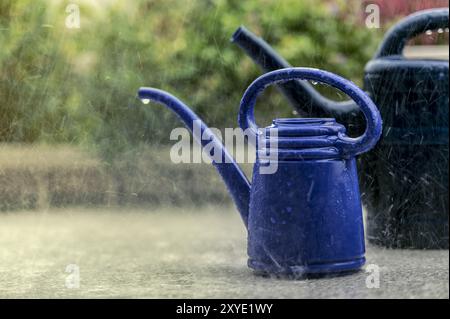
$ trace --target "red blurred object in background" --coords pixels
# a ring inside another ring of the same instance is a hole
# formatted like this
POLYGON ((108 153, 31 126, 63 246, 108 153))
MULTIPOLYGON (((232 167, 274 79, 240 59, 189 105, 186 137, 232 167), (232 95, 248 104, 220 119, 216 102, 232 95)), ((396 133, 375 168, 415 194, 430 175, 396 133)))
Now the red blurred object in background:
POLYGON ((449 0, 370 0, 364 0, 362 5, 366 6, 369 4, 376 4, 380 7, 381 19, 383 21, 388 21, 396 18, 405 16, 417 11, 433 8, 445 7, 449 6, 449 0))
MULTIPOLYGON (((395 21, 401 18, 418 11, 433 8, 449 7, 449 0, 362 0, 362 13, 365 14, 365 7, 370 4, 375 4, 379 6, 380 10, 380 21, 384 29, 391 21, 395 21)), ((416 44, 436 44, 437 42, 441 43, 442 40, 448 44, 448 29, 447 32, 441 35, 435 33, 425 36, 423 35, 411 41, 416 44)))

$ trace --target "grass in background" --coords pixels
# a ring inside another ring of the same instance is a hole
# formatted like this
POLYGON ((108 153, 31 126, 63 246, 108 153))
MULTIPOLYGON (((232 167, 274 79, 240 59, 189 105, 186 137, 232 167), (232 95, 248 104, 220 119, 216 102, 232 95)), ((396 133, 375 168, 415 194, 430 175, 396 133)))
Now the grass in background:
MULTIPOLYGON (((144 206, 151 207, 167 205, 182 206, 190 206, 211 204, 232 205, 224 184, 211 164, 173 164, 169 157, 169 147, 154 148, 142 144, 128 151, 116 156, 112 162, 107 162, 89 152, 73 146, 36 144, 31 146, 8 144, 0 144, 0 211, 36 210, 56 207, 77 206, 82 207, 105 206, 113 207, 118 206, 144 206)), ((251 176, 252 163, 241 165, 247 174, 251 176)))
MULTIPOLYGON (((0 142, 41 142, 85 145, 101 153, 104 159, 111 159, 143 142, 155 144, 167 143, 170 129, 180 125, 173 115, 159 107, 141 105, 135 98, 137 88, 142 85, 158 87, 171 91, 191 106, 209 124, 216 127, 235 127, 239 100, 244 90, 261 72, 242 52, 229 42, 230 35, 242 23, 266 39, 295 66, 313 66, 333 71, 360 83, 364 65, 373 52, 383 31, 365 28, 361 22, 360 1, 291 0, 285 1, 184 1, 179 0, 157 1, 142 0, 130 2, 120 1, 81 1, 81 29, 66 29, 64 22, 67 15, 64 1, 17 1, 7 0, 0 3, 0 41, 2 48, 0 55, 0 142)), ((276 116, 284 117, 293 115, 282 97, 271 89, 258 109, 258 118, 265 123, 276 116)))

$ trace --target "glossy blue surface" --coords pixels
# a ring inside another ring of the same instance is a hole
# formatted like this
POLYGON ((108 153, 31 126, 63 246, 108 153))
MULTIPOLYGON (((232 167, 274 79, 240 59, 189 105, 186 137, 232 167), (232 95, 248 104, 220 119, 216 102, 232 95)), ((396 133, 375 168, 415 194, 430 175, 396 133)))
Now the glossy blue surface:
MULTIPOLYGON (((306 68, 289 68, 268 73, 255 80, 246 91, 241 101, 239 117, 240 126, 244 130, 250 127, 250 134, 258 135, 257 156, 253 172, 253 181, 251 186, 240 169, 216 137, 212 140, 221 151, 222 158, 227 158, 230 163, 213 163, 224 180, 235 202, 248 230, 248 266, 258 272, 296 276, 315 273, 332 273, 359 269, 364 263, 364 236, 362 212, 355 159, 355 155, 365 152, 375 145, 381 134, 381 118, 375 105, 356 85, 341 77, 322 70, 306 68), (353 98, 367 119, 367 128, 364 134, 356 139, 345 136, 345 128, 333 119, 276 119, 270 127, 260 130, 255 123, 253 110, 258 96, 267 86, 294 79, 311 80, 323 82, 338 88, 353 98), (268 173, 263 169, 275 164, 276 169, 268 173)), ((194 121, 201 121, 201 132, 210 132, 206 126, 185 104, 166 92, 150 88, 140 88, 139 98, 152 100, 165 105, 174 111, 192 132, 194 121)), ((203 146, 211 141, 199 141, 203 146)))
POLYGON ((355 156, 368 150, 375 145, 381 134, 381 117, 373 102, 357 87, 349 81, 329 72, 306 68, 290 68, 270 72, 260 77, 249 86, 242 99, 238 122, 243 130, 250 129, 255 135, 259 132, 257 161, 254 167, 248 224, 248 265, 256 271, 277 274, 300 276, 305 274, 339 272, 359 269, 364 263, 364 255, 365 251, 363 221, 355 156), (345 135, 345 127, 332 119, 275 119, 272 125, 262 130, 258 128, 254 118, 254 108, 258 96, 268 85, 289 81, 295 79, 322 82, 341 90, 353 98, 367 119, 366 132, 358 138, 350 138, 345 135), (274 163, 275 160, 278 168, 274 174, 262 174, 260 168, 274 163))
POLYGON ((363 221, 355 159, 347 159, 317 160, 315 159, 279 162, 277 174, 258 174, 261 160, 255 165, 253 178, 248 229, 248 265, 257 271, 280 274, 302 275, 306 273, 327 272, 335 272, 358 269, 364 262, 365 251, 363 221))

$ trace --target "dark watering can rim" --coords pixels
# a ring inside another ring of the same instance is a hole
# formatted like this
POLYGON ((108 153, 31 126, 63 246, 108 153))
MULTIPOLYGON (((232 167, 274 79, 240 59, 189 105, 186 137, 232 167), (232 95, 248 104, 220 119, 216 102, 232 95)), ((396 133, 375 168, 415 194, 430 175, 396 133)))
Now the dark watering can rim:
POLYGON ((312 124, 317 124, 322 123, 320 124, 331 123, 329 124, 334 123, 337 121, 333 118, 279 118, 273 120, 273 125, 281 124, 286 125, 294 125, 301 124, 305 125, 312 124))
POLYGON ((265 133, 258 148, 257 156, 259 160, 274 160, 279 161, 319 159, 323 159, 342 158, 343 154, 342 149, 337 147, 339 137, 344 135, 346 131, 345 127, 341 124, 337 123, 335 119, 323 118, 293 118, 289 119, 274 119, 272 125, 264 129, 265 133))
POLYGON ((332 120, 316 118, 310 118, 306 119, 302 118, 296 118, 291 121, 285 121, 288 119, 275 119, 272 124, 264 129, 265 133, 264 136, 268 138, 290 137, 292 138, 299 137, 314 137, 327 138, 330 136, 336 136, 339 134, 345 134, 346 130, 342 124, 337 123, 334 119, 332 120))
POLYGON ((440 70, 443 72, 447 71, 448 75, 449 64, 449 60, 427 59, 406 59, 401 56, 391 56, 378 59, 372 60, 367 63, 364 70, 367 73, 374 73, 391 71, 395 71, 404 70, 410 72, 430 72, 430 69, 436 70, 440 70))

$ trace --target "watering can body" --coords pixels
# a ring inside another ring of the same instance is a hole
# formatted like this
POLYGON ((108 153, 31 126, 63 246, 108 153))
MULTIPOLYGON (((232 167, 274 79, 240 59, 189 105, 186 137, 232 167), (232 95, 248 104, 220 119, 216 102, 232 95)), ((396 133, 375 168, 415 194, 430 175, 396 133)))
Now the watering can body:
POLYGON ((359 269, 365 262, 365 251, 363 221, 355 158, 345 159, 283 161, 278 163, 278 170, 276 174, 258 174, 261 164, 259 159, 254 168, 252 190, 250 201, 248 225, 248 266, 258 272, 280 274, 325 273, 359 269))
POLYGON ((449 140, 448 124, 449 118, 449 80, 448 61, 418 60, 408 60, 402 57, 400 52, 382 52, 378 58, 368 63, 365 72, 365 86, 379 109, 385 124, 382 137, 374 151, 361 157, 361 186, 366 193, 364 199, 368 214, 368 238, 371 242, 389 247, 410 248, 448 248, 449 242, 448 214, 449 210, 448 180, 449 140))
MULTIPOLYGON (((368 217, 368 237, 371 242, 389 247, 410 248, 448 248, 448 158, 448 124, 449 82, 448 61, 407 59, 402 54, 403 49, 409 39, 429 30, 448 28, 448 8, 421 11, 406 18, 389 30, 374 57, 365 67, 364 88, 379 109, 384 123, 382 138, 373 152, 362 155, 359 160, 361 172, 361 187, 368 217)), ((278 86, 301 114, 310 113, 321 116, 333 115, 336 119, 352 124, 350 134, 359 134, 364 130, 363 118, 352 101, 334 102, 322 96, 305 82, 291 81, 278 86)), ((236 43, 266 71, 288 66, 290 65, 262 40, 258 38, 242 27, 235 32, 232 41, 236 43)))
POLYGON ((301 276, 309 274, 319 274, 358 270, 365 262, 364 230, 355 156, 373 148, 381 134, 381 116, 369 97, 352 83, 334 74, 316 69, 300 68, 288 68, 267 73, 253 82, 245 92, 240 103, 239 126, 256 143, 257 153, 251 184, 223 145, 204 123, 182 102, 166 92, 151 88, 140 88, 139 98, 158 102, 173 110, 192 132, 194 123, 199 123, 201 135, 211 137, 207 139, 196 139, 204 146, 213 142, 215 151, 221 154, 220 161, 210 153, 214 165, 223 179, 240 213, 248 232, 248 266, 259 273, 301 276), (258 95, 269 85, 289 81, 295 79, 312 80, 327 83, 348 94, 361 108, 367 120, 367 128, 363 135, 357 138, 350 138, 345 133, 345 127, 332 119, 277 119, 268 127, 261 129, 255 124, 254 109, 258 95))

